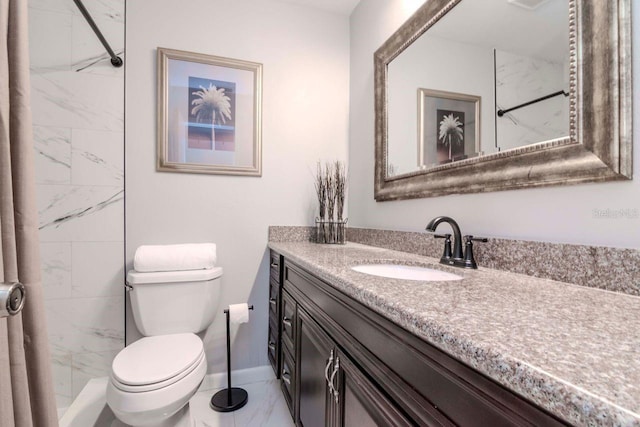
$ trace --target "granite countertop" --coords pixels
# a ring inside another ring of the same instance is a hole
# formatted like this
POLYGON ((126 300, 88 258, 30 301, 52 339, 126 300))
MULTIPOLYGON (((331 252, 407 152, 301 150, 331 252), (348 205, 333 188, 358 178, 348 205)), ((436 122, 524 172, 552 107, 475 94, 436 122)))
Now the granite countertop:
POLYGON ((305 242, 270 242, 269 247, 390 320, 570 423, 579 425, 640 426, 640 297, 628 295, 490 269, 467 270, 439 265, 437 259, 352 243, 344 245, 321 245, 305 242), (422 265, 464 275, 463 281, 433 282, 397 280, 368 275, 351 270, 351 266, 363 263, 386 261, 422 265))

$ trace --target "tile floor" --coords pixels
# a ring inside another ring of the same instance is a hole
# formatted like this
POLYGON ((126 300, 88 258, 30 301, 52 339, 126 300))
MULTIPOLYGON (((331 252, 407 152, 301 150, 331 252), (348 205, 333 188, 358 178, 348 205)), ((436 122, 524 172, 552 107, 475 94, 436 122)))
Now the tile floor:
MULTIPOLYGON (((185 423, 190 427, 290 427, 294 426, 289 410, 280 388, 279 382, 270 374, 271 378, 237 385, 246 390, 249 397, 246 406, 233 412, 227 413, 214 412, 209 406, 210 399, 220 388, 198 392, 190 401, 191 420, 185 423)), ((60 427, 120 427, 124 426, 115 417, 107 405, 105 396, 106 392, 107 378, 98 378, 90 381, 61 419, 60 427)))
POLYGON ((267 427, 283 427, 294 426, 289 410, 279 385, 279 381, 275 379, 242 385, 250 397, 245 407, 230 413, 219 413, 210 409, 209 402, 217 390, 200 392, 193 397, 190 402, 192 416, 195 420, 195 427, 256 427, 260 426, 267 427))

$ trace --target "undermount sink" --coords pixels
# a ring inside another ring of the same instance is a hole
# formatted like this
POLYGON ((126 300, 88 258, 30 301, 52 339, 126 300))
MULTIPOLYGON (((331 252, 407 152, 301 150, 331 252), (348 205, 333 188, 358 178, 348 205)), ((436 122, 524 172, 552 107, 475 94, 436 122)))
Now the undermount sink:
POLYGON ((430 268, 418 266, 393 264, 364 264, 351 267, 352 270, 363 273, 376 276, 397 279, 420 281, 451 281, 462 280, 464 277, 452 273, 430 268))

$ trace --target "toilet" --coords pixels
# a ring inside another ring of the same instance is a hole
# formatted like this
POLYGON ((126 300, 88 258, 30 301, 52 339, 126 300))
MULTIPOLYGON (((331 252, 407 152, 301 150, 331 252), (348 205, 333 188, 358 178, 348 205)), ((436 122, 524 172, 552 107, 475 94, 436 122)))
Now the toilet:
POLYGON ((206 373, 207 363, 202 341, 196 334, 210 325, 217 311, 219 301, 221 277, 224 272, 220 266, 209 269, 181 271, 145 272, 129 271, 127 275, 135 324, 144 337, 125 348, 114 358, 106 395, 107 402, 116 417, 123 423, 133 426, 149 426, 158 427, 179 425, 179 420, 188 418, 188 401, 196 392, 206 373))

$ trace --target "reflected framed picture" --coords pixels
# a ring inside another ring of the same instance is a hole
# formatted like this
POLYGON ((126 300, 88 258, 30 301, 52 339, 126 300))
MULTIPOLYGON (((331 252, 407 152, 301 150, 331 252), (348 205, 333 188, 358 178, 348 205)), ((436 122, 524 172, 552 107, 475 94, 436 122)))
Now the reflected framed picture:
POLYGON ((157 153, 157 170, 162 171, 198 173, 261 176, 261 120, 262 64, 246 61, 158 47, 157 53, 158 86, 157 153))
POLYGON ((481 97, 472 95, 420 88, 418 92, 418 159, 420 168, 426 168, 477 156, 480 151, 480 107, 481 97))

